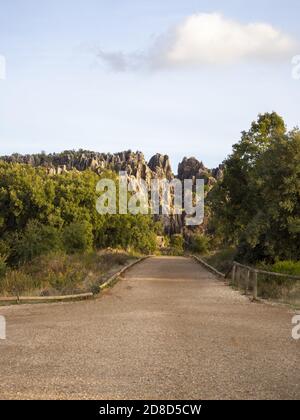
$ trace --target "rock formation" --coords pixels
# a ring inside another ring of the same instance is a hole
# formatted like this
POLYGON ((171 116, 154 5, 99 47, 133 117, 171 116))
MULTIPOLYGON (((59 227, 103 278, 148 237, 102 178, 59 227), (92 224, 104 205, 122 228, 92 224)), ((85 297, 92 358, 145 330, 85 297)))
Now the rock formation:
POLYGON ((148 164, 149 168, 161 178, 165 177, 169 180, 173 178, 174 178, 174 174, 173 174, 169 158, 167 155, 155 154, 150 160, 148 164))

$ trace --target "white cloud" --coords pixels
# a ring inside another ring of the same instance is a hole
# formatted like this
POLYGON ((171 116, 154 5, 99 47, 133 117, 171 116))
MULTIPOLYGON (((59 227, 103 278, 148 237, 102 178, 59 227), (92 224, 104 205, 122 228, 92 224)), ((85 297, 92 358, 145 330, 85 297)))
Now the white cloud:
POLYGON ((109 64, 110 68, 114 71, 120 72, 130 70, 136 70, 140 68, 145 58, 144 54, 139 53, 135 53, 127 54, 121 51, 106 52, 100 49, 97 53, 97 57, 101 60, 109 64))
POLYGON ((294 53, 299 43, 291 37, 267 23, 253 23, 245 24, 229 19, 218 13, 202 13, 189 16, 182 22, 159 37, 153 46, 145 54, 136 53, 132 54, 120 53, 99 53, 100 58, 110 64, 111 68, 118 71, 137 69, 143 67, 157 68, 172 67, 189 67, 207 65, 233 64, 245 60, 257 60, 268 61, 285 57, 294 53))

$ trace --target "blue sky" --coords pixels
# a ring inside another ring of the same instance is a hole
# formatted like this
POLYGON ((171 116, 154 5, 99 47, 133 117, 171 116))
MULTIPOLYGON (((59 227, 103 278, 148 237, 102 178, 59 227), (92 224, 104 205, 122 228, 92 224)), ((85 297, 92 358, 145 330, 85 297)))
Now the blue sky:
POLYGON ((45 1, 29 0, 0 0, 0 54, 6 58, 6 80, 0 80, 0 154, 62 151, 66 149, 83 148, 106 152, 113 152, 130 149, 143 151, 148 158, 157 152, 170 154, 174 169, 183 156, 195 156, 210 167, 216 166, 230 153, 232 144, 240 139, 240 132, 248 127, 258 113, 275 110, 284 117, 289 128, 299 124, 300 82, 292 78, 291 58, 300 52, 300 4, 298 0, 277 1, 273 0, 236 1, 156 0, 60 0, 45 1))

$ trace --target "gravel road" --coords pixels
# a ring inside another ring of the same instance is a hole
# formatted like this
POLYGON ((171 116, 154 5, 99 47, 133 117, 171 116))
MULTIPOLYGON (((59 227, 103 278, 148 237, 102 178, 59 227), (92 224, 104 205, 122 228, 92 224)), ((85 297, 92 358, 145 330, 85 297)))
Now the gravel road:
POLYGON ((0 314, 7 318, 7 341, 0 340, 0 399, 6 399, 220 399, 300 399, 300 341, 293 340, 291 336, 293 310, 283 307, 252 303, 247 298, 232 290, 191 259, 175 257, 159 257, 149 259, 131 269, 119 283, 96 300, 83 302, 29 305, 0 308, 0 314))

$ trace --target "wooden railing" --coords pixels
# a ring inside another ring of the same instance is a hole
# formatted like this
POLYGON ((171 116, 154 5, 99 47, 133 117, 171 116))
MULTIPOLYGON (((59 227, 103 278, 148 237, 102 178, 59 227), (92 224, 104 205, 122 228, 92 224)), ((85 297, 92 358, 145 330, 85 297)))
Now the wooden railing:
POLYGON ((258 282, 258 275, 257 270, 247 266, 245 266, 237 262, 233 262, 233 266, 231 271, 232 273, 231 277, 233 286, 234 285, 240 290, 242 273, 244 272, 246 273, 245 288, 245 293, 248 293, 252 282, 252 291, 253 299, 257 300, 258 282))
POLYGON ((258 300, 259 298, 291 304, 297 308, 300 307, 300 276, 296 276, 292 275, 266 271, 244 265, 234 261, 231 267, 226 274, 221 273, 198 256, 193 256, 193 258, 218 277, 224 280, 235 288, 242 291, 246 295, 251 296, 254 300, 258 300))
POLYGON ((294 276, 292 275, 266 271, 247 266, 239 263, 235 261, 229 273, 231 272, 231 279, 233 286, 235 286, 239 289, 244 288, 246 295, 251 289, 252 295, 254 300, 257 300, 258 296, 259 276, 262 275, 266 277, 281 279, 287 279, 296 282, 300 281, 300 276, 294 276))

